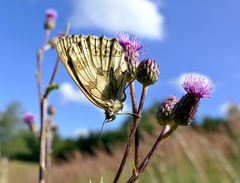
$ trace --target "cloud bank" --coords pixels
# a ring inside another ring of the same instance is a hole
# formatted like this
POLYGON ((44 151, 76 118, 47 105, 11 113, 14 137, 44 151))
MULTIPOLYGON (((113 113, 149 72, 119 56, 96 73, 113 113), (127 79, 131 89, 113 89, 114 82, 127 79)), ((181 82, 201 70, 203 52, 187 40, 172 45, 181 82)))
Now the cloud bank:
POLYGON ((89 103, 87 99, 81 92, 79 89, 74 89, 72 85, 71 84, 66 82, 67 83, 62 83, 60 87, 60 93, 62 101, 68 103, 68 102, 77 103, 82 103, 86 104, 89 103))
POLYGON ((111 33, 115 34, 119 32, 128 32, 128 33, 147 38, 163 40, 164 36, 164 16, 160 13, 158 5, 149 0, 73 0, 73 11, 70 16, 70 20, 73 27, 78 29, 87 28, 97 28, 105 31, 111 33))

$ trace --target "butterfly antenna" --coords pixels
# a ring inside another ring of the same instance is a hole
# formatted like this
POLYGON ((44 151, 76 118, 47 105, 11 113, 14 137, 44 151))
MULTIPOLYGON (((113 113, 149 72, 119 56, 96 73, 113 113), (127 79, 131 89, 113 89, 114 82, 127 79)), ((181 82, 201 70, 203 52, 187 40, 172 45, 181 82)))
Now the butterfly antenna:
POLYGON ((134 79, 129 83, 128 84, 125 88, 124 90, 126 90, 135 79, 134 79))
POLYGON ((104 124, 105 124, 107 120, 105 119, 102 124, 102 125, 99 138, 99 142, 101 145, 102 141, 102 131, 103 133, 104 124))

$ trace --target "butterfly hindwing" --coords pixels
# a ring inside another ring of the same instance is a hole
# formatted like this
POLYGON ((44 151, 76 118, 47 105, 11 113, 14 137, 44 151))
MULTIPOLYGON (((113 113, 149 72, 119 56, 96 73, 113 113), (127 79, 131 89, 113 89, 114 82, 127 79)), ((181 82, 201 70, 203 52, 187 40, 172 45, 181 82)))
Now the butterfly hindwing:
POLYGON ((84 36, 81 35, 77 36, 65 36, 57 38, 54 42, 54 45, 65 67, 74 81, 78 86, 86 97, 93 103, 99 107, 103 109, 110 108, 113 104, 114 100, 118 100, 121 101, 126 83, 127 67, 126 63, 124 59, 124 51, 120 44, 118 43, 116 39, 109 39, 103 36, 102 37, 94 36, 84 36))

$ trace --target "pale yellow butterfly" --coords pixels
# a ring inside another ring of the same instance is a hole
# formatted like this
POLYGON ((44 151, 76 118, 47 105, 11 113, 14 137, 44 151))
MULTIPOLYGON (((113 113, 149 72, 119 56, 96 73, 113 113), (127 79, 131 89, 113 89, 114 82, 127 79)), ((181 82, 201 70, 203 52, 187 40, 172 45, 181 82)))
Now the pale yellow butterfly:
POLYGON ((79 35, 68 35, 57 38, 53 41, 53 45, 56 49, 61 60, 71 77, 80 89, 85 96, 94 104, 100 108, 105 110, 106 117, 106 121, 111 121, 115 119, 118 112, 122 110, 124 103, 126 99, 125 90, 127 75, 127 64, 125 60, 125 55, 123 47, 120 45, 116 39, 110 39, 103 36, 100 37, 92 35, 87 36, 79 35))

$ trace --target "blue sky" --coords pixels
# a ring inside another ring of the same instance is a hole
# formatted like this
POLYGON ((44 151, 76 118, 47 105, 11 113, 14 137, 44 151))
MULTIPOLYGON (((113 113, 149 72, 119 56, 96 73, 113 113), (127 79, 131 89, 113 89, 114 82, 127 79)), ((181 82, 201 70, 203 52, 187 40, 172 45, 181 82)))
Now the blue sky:
MULTIPOLYGON (((42 45, 44 33, 43 25, 45 17, 45 10, 49 8, 55 8, 58 12, 57 26, 52 35, 64 31, 67 21, 72 23, 71 33, 78 34, 89 34, 106 35, 112 37, 121 31, 136 35, 144 45, 144 54, 140 58, 151 57, 158 61, 161 71, 160 78, 157 84, 150 87, 145 107, 146 108, 156 101, 160 100, 169 95, 175 95, 179 97, 183 94, 177 85, 180 77, 186 73, 193 72, 201 73, 211 78, 215 85, 215 89, 211 99, 203 100, 198 112, 199 119, 204 115, 217 116, 223 115, 221 109, 230 102, 240 103, 239 93, 240 89, 239 81, 240 77, 240 0, 221 0, 181 1, 119 0, 69 0, 50 1, 42 0, 13 0, 11 1, 2 1, 0 9, 0 82, 1 86, 0 93, 0 110, 4 110, 7 105, 14 101, 21 102, 25 111, 30 111, 39 115, 36 81, 35 77, 36 63, 36 50, 42 45)), ((63 136, 72 136, 76 133, 88 130, 99 130, 104 119, 104 113, 83 98, 61 64, 56 80, 62 87, 61 91, 56 91, 51 94, 49 103, 56 105, 57 109, 56 121, 63 136)), ((43 85, 47 85, 56 57, 56 52, 52 50, 45 54, 43 66, 43 85)), ((105 130, 117 127, 125 117, 119 115, 117 120, 112 123, 105 125, 105 130)), ((138 93, 140 93, 140 86, 138 86, 138 93)))

